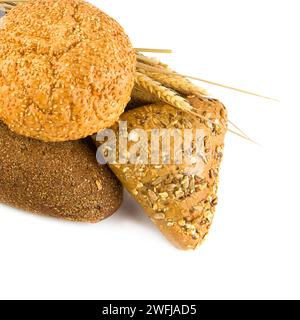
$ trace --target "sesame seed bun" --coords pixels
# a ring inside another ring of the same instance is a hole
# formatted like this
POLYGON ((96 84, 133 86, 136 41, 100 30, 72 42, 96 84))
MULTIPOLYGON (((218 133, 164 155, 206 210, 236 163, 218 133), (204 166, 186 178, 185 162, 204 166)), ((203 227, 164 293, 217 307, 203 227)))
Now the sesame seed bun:
POLYGON ((136 56, 129 39, 117 22, 92 5, 80 0, 30 0, 19 5, 4 17, 4 26, 0 31, 0 119, 7 124, 12 131, 22 135, 46 141, 65 141, 83 138, 111 125, 117 120, 129 101, 134 81, 135 62, 136 56))

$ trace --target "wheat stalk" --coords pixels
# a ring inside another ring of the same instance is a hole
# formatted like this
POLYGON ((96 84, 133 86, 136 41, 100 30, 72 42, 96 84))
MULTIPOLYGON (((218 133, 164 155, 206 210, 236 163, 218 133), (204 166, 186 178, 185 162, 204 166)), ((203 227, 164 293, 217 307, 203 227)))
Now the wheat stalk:
POLYGON ((154 67, 162 67, 168 69, 168 65, 160 61, 159 59, 151 57, 146 56, 139 53, 137 53, 137 61, 140 62, 141 62, 154 67))
POLYGON ((134 49, 138 52, 156 53, 172 53, 172 50, 170 49, 164 49, 148 48, 136 48, 134 49))

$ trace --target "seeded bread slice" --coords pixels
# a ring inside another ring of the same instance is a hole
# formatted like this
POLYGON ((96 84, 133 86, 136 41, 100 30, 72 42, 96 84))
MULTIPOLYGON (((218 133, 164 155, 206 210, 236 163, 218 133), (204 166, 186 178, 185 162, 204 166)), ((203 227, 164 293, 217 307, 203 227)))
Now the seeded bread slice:
MULTIPOLYGON (((190 103, 199 110, 199 114, 211 120, 206 121, 165 104, 155 104, 130 110, 121 116, 121 120, 128 122, 128 130, 140 128, 149 132, 153 129, 202 129, 204 137, 204 155, 195 165, 183 164, 178 165, 172 164, 128 164, 124 165, 118 164, 110 164, 110 167, 125 187, 143 207, 150 218, 159 228, 165 236, 181 249, 195 249, 205 238, 211 225, 217 202, 217 193, 219 170, 223 154, 224 140, 227 124, 227 114, 224 106, 217 100, 206 98, 189 98, 190 103)), ((118 137, 119 131, 117 123, 113 128, 118 137)), ((175 143, 171 144, 171 154, 174 154, 175 143)), ((135 142, 128 142, 128 150, 129 150, 135 142)), ((148 154, 151 155, 151 144, 148 144, 148 154)))

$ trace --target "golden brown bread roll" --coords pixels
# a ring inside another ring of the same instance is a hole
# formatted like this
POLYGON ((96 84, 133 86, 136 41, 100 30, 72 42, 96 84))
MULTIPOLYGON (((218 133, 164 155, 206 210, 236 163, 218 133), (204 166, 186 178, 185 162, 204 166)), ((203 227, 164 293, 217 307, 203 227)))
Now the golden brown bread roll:
MULTIPOLYGON (((137 128, 143 129, 149 132, 155 128, 202 129, 204 141, 204 152, 201 158, 194 165, 188 164, 161 164, 157 165, 149 164, 110 164, 110 167, 125 187, 143 207, 151 219, 160 229, 164 235, 180 248, 185 249, 193 249, 201 243, 207 234, 213 218, 217 201, 217 192, 219 169, 223 154, 224 140, 227 124, 227 114, 225 108, 219 101, 207 98, 190 98, 189 102, 198 110, 199 114, 211 120, 207 121, 164 104, 156 104, 130 110, 121 116, 121 121, 128 121, 128 132, 137 128)), ((117 124, 112 127, 118 137, 119 129, 117 124)), ((171 142, 171 150, 174 155, 175 144, 171 142)), ((127 146, 129 151, 134 142, 130 141, 127 146)), ((151 144, 148 144, 148 154, 151 155, 151 144)))
POLYGON ((20 4, 9 12, 4 18, 4 23, 0 30, 0 119, 8 125, 11 130, 19 134, 47 141, 63 141, 81 139, 111 125, 119 118, 129 100, 134 81, 136 54, 127 36, 121 26, 114 20, 91 4, 81 0, 30 0, 20 4))
POLYGON ((100 166, 95 159, 96 149, 90 140, 84 140, 56 143, 48 143, 18 135, 9 130, 6 125, 0 122, 0 202, 31 212, 81 222, 98 222, 111 215, 119 208, 122 200, 122 188, 119 182, 107 166, 100 166))

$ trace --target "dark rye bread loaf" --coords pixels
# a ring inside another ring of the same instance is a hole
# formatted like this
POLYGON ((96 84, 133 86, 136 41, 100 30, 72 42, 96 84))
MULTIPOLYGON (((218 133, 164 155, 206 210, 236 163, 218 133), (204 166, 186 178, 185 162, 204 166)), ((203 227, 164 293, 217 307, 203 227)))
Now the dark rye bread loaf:
POLYGON ((82 140, 58 143, 47 143, 17 135, 9 130, 6 125, 0 122, 0 202, 31 212, 75 221, 90 222, 98 222, 111 215, 119 208, 122 200, 122 187, 107 166, 100 166, 96 160, 96 150, 89 140, 82 140))

